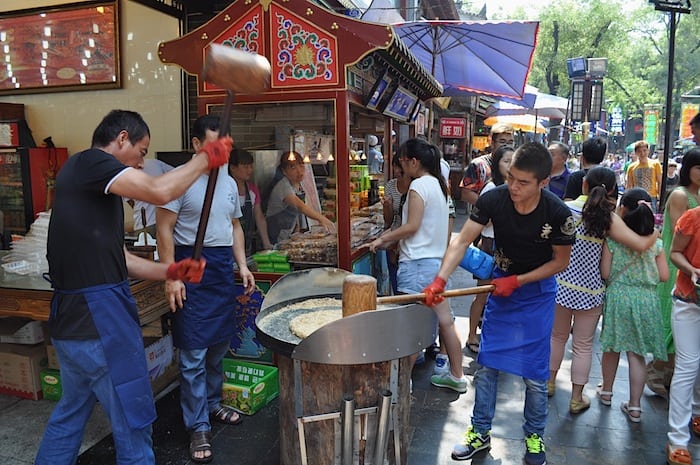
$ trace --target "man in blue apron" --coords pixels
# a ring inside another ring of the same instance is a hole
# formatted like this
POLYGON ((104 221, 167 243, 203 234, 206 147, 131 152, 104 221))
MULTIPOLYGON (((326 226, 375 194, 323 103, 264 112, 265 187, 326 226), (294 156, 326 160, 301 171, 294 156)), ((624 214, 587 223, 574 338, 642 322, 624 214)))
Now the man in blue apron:
MULTIPOLYGON (((236 326, 235 305, 234 258, 247 295, 255 289, 253 276, 246 264, 244 233, 240 224, 241 211, 237 184, 228 174, 227 167, 222 167, 218 174, 209 219, 204 237, 202 256, 207 261, 207 268, 200 284, 188 285, 179 280, 166 280, 166 295, 173 313, 173 343, 179 349, 180 385, 180 399, 185 426, 190 434, 190 458, 198 464, 212 461, 210 417, 225 424, 238 424, 241 420, 239 413, 221 404, 223 379, 222 360, 227 352, 236 326)), ((158 208, 156 214, 160 260, 168 264, 192 254, 209 176, 203 175, 181 197, 158 208)), ((217 140, 219 135, 219 118, 206 114, 196 120, 192 129, 192 145, 196 151, 217 140)))
POLYGON ((225 137, 198 154, 182 168, 153 178, 142 171, 150 140, 149 128, 140 115, 131 111, 113 110, 102 121, 93 133, 92 148, 71 156, 56 177, 55 201, 50 221, 47 244, 50 280, 55 290, 51 305, 49 327, 61 366, 63 394, 52 413, 35 460, 36 465, 74 465, 77 459, 85 425, 96 402, 100 402, 110 419, 118 465, 155 464, 150 427, 156 416, 136 306, 129 287, 128 278, 157 280, 182 279, 194 282, 201 280, 205 262, 187 259, 171 264, 157 263, 131 255, 124 249, 124 217, 122 197, 160 204, 178 197, 205 172, 227 163, 232 140, 225 137))
POLYGON ((471 459, 476 453, 490 448, 491 426, 495 411, 499 370, 522 376, 526 386, 523 427, 526 447, 525 460, 526 465, 543 465, 546 461, 543 437, 548 411, 547 382, 549 375, 550 336, 554 314, 556 283, 554 275, 567 267, 575 235, 574 219, 564 202, 544 188, 551 170, 551 158, 546 148, 540 143, 528 143, 516 149, 507 178, 507 183, 481 195, 458 237, 450 243, 436 278, 424 291, 428 306, 440 301, 445 282, 461 260, 470 244, 477 238, 486 224, 491 221, 494 228, 495 254, 494 291, 488 298, 483 318, 480 349, 477 360, 481 366, 475 374, 475 400, 471 426, 466 432, 464 442, 455 446, 451 457, 456 460, 471 459))

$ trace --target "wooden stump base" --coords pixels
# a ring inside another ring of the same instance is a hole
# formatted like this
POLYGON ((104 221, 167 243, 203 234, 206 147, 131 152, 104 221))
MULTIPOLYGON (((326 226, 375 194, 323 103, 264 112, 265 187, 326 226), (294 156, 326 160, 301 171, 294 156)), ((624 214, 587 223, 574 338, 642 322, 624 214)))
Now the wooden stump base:
MULTIPOLYGON (((372 364, 354 365, 332 365, 300 362, 300 399, 297 399, 294 372, 294 360, 281 354, 278 358, 280 405, 280 461, 282 465, 302 465, 297 416, 297 410, 304 417, 308 416, 341 412, 344 394, 352 394, 357 409, 379 406, 382 390, 391 390, 390 381, 391 361, 372 364)), ((407 465, 408 430, 410 410, 410 357, 399 359, 398 390, 392 412, 394 416, 387 446, 386 457, 391 465, 407 465), (395 460, 393 425, 397 425, 399 433, 400 461, 395 460)), ((336 452, 335 420, 325 420, 305 424, 306 455, 309 465, 333 465, 336 452)), ((364 451, 360 443, 360 465, 364 465, 364 451)), ((371 437, 377 436, 374 430, 367 433, 371 437)))

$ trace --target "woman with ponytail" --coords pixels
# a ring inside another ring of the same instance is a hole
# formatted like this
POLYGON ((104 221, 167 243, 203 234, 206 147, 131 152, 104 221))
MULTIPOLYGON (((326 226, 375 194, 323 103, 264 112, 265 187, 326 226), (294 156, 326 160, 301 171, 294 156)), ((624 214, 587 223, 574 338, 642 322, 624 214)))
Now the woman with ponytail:
MULTIPOLYGON (((397 276, 397 286, 399 294, 421 293, 437 273, 449 241, 449 228, 448 189, 440 170, 440 152, 437 147, 422 139, 412 138, 402 144, 396 154, 405 173, 412 178, 408 192, 407 201, 403 204, 401 225, 395 229, 386 231, 374 241, 366 245, 372 252, 380 248, 386 248, 398 241, 399 247, 399 262, 397 276)), ((449 303, 446 300, 432 307, 438 317, 440 337, 450 363, 443 373, 433 375, 431 381, 434 385, 448 388, 460 393, 467 392, 467 383, 463 372, 462 361, 461 342, 455 326, 449 303)))
MULTIPOLYGON (((590 400, 582 391, 588 381, 592 359, 592 348, 595 333, 602 311, 605 294, 605 285, 600 274, 599 264, 605 238, 609 236, 620 243, 637 251, 646 250, 654 244, 655 236, 641 236, 632 231, 615 212, 616 188, 616 176, 613 170, 605 167, 595 167, 588 171, 583 182, 583 194, 574 200, 566 202, 576 222, 576 241, 573 247, 568 267, 556 276, 557 288, 554 322, 551 338, 550 373, 548 384, 548 396, 554 396, 557 374, 564 355, 564 350, 570 334, 572 335, 572 352, 570 413, 577 414, 590 407, 590 400)), ((601 391, 601 402, 609 404, 609 392, 601 391)))

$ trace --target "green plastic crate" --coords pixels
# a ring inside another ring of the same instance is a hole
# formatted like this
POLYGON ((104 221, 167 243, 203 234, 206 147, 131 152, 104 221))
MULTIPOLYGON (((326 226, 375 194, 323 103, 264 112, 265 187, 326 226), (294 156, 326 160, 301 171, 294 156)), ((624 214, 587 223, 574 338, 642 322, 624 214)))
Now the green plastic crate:
POLYGON ((256 263, 260 264, 273 263, 287 263, 287 255, 285 252, 275 251, 262 251, 254 254, 253 259, 256 263))
POLYGON ((224 358, 223 365, 224 377, 222 403, 242 413, 252 415, 279 395, 278 378, 278 371, 277 367, 224 358))

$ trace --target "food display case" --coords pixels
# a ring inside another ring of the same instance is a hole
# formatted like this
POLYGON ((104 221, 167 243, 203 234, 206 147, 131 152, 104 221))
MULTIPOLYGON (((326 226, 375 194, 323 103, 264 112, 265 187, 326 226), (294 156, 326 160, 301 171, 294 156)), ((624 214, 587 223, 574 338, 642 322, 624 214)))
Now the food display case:
POLYGON ((22 235, 26 233, 39 212, 46 211, 51 208, 53 201, 53 188, 56 174, 68 157, 67 149, 59 148, 0 147, 0 208, 3 212, 5 229, 9 233, 22 235))
POLYGON ((58 171, 67 158, 67 149, 54 147, 50 138, 46 139, 48 147, 37 148, 30 129, 24 117, 24 105, 18 104, 0 103, 0 210, 3 218, 4 230, 0 234, 15 234, 22 235, 27 232, 39 212, 48 210, 52 206, 53 196, 53 182, 58 171))

